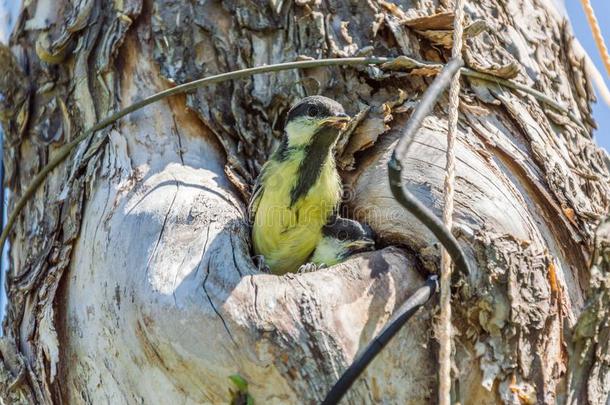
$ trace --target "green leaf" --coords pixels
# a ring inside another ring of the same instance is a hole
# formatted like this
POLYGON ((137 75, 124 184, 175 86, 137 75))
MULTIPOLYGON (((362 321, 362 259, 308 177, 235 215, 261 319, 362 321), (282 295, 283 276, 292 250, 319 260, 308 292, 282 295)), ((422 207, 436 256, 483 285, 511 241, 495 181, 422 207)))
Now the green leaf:
POLYGON ((238 389, 241 393, 247 393, 248 388, 248 384, 246 380, 238 374, 234 374, 234 375, 229 376, 229 378, 238 389))

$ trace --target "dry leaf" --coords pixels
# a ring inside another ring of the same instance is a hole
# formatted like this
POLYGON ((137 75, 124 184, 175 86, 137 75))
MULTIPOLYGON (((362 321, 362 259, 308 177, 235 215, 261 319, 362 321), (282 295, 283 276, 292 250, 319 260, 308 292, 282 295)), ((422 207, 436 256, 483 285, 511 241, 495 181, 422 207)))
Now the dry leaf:
POLYGON ((441 69, 440 67, 432 66, 429 67, 412 69, 411 74, 413 75, 420 76, 424 76, 426 77, 435 75, 439 73, 441 69))
POLYGON ((336 146, 336 152, 337 156, 343 155, 346 146, 355 130, 366 117, 371 107, 367 106, 361 110, 352 118, 343 132, 340 136, 336 146))
POLYGON ((382 0, 381 2, 380 0, 380 5, 384 7, 387 10, 394 16, 401 20, 402 20, 406 19, 406 15, 402 9, 397 5, 396 4, 387 2, 382 0))
POLYGON ((407 93, 400 90, 398 96, 377 106, 372 107, 368 106, 357 114, 350 126, 337 149, 338 153, 337 164, 343 170, 352 170, 355 162, 354 155, 357 152, 371 147, 377 140, 379 136, 389 130, 387 123, 393 120, 392 113, 401 107, 407 98, 407 93))
POLYGON ((381 70, 400 71, 410 71, 414 69, 426 69, 437 73, 443 68, 442 64, 429 63, 421 62, 403 55, 396 58, 390 62, 387 62, 381 65, 381 70))
POLYGON ((402 20, 402 24, 403 24, 415 30, 425 31, 426 30, 452 30, 453 26, 454 18, 454 12, 442 12, 444 13, 433 14, 433 15, 414 18, 402 20))
MULTIPOLYGON (((424 30, 420 30, 416 29, 415 32, 419 35, 438 45, 445 47, 447 49, 451 49, 453 45, 453 29, 437 30, 430 29, 424 30)), ((488 29, 488 26, 486 22, 482 20, 477 20, 465 27, 463 33, 464 39, 476 36, 488 29)))
POLYGON ((575 215, 575 211, 571 208, 567 207, 563 207, 562 209, 564 213, 564 214, 572 224, 576 226, 577 225, 575 219, 576 221, 575 215))
POLYGON ((505 64, 500 65, 485 59, 483 59, 481 55, 474 56, 473 53, 468 50, 464 53, 464 60, 466 65, 472 69, 481 72, 505 79, 511 79, 517 76, 520 70, 520 66, 518 62, 514 60, 512 60, 505 64))
POLYGON ((417 34, 427 39, 431 42, 435 44, 440 45, 447 49, 451 49, 452 45, 452 40, 453 30, 414 30, 417 34))

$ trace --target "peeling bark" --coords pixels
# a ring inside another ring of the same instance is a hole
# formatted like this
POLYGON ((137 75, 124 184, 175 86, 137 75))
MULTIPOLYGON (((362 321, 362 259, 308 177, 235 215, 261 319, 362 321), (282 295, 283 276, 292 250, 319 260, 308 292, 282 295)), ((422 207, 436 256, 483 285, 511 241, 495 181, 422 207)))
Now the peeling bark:
MULTIPOLYGON (((385 165, 414 105, 430 83, 435 66, 404 65, 398 70, 385 71, 377 67, 311 69, 268 74, 211 86, 146 107, 85 141, 67 162, 57 168, 27 206, 12 235, 8 292, 10 303, 0 346, 0 395, 7 403, 227 403, 232 374, 247 379, 250 393, 259 403, 317 403, 403 300, 423 281, 422 273, 438 269, 438 248, 433 237, 392 199, 385 165), (371 224, 384 248, 315 273, 277 277, 258 273, 251 259, 244 205, 251 182, 281 136, 285 113, 295 99, 316 92, 337 99, 359 120, 341 141, 337 156, 346 188, 345 213, 371 224)), ((476 79, 463 79, 458 128, 455 232, 476 271, 454 287, 455 365, 456 393, 461 403, 555 403, 564 399, 603 404, 607 377, 603 341, 605 312, 590 302, 602 302, 607 287, 590 267, 596 226, 609 210, 610 174, 603 152, 591 141, 593 94, 566 22, 545 0, 467 1, 467 38, 464 58, 468 67, 529 85, 568 106, 585 128, 525 94, 476 79)), ((399 56, 439 63, 447 61, 453 18, 442 1, 338 2, 126 0, 122 2, 36 0, 27 3, 8 48, 0 48, 0 65, 7 74, 0 78, 0 115, 5 131, 6 183, 15 198, 61 146, 103 117, 157 91, 207 75, 307 57, 335 57, 359 55, 399 56)), ((419 313, 372 364, 347 397, 350 403, 432 403, 437 382, 432 304, 419 313)), ((446 102, 441 102, 424 124, 405 163, 405 182, 412 192, 440 215, 446 138, 446 102)))
POLYGON ((588 300, 574 328, 572 339, 574 345, 570 360, 570 377, 567 403, 571 404, 586 403, 608 403, 610 399, 610 311, 610 222, 607 217, 600 225, 596 233, 595 250, 592 262, 590 286, 588 292, 588 300))

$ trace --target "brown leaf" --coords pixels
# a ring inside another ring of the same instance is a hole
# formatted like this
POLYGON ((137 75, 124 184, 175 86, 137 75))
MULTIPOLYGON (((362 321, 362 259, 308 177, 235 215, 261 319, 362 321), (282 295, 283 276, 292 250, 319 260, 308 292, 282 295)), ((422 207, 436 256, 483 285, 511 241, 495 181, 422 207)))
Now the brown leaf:
MULTIPOLYGON (((447 49, 451 49, 453 45, 453 29, 434 30, 432 29, 422 30, 415 30, 416 33, 434 43, 442 46, 447 49)), ((465 27, 463 35, 465 39, 477 36, 489 28, 486 22, 482 20, 477 20, 465 27)))
POLYGON ((487 60, 479 60, 469 57, 471 52, 466 52, 467 57, 465 57, 465 61, 468 66, 474 70, 492 75, 504 79, 511 79, 517 76, 520 70, 520 65, 515 61, 511 61, 505 64, 496 64, 487 60))
POLYGON ((408 19, 403 20, 402 23, 410 28, 421 31, 432 30, 453 30, 454 12, 443 12, 427 16, 408 19))
POLYGON ((447 49, 451 49, 452 45, 452 40, 453 30, 414 30, 417 34, 427 39, 431 42, 435 44, 440 45, 447 49))
POLYGON ((401 20, 402 20, 406 19, 406 15, 402 9, 397 5, 393 3, 388 2, 381 0, 380 4, 394 16, 401 20))
POLYGON ((565 215, 568 219, 573 225, 577 225, 576 222, 575 211, 571 208, 567 207, 563 207, 562 209, 565 215))
POLYGON ((420 76, 424 76, 426 77, 435 75, 439 73, 441 69, 440 67, 432 66, 429 67, 413 69, 410 73, 413 75, 420 76))
POLYGON ((366 107, 358 112, 350 121, 345 129, 340 136, 336 146, 336 152, 337 156, 343 156, 345 148, 350 140, 355 130, 366 117, 371 108, 370 106, 366 106, 366 107))
POLYGON ((400 71, 408 71, 416 69, 426 70, 431 72, 438 73, 442 68, 442 64, 438 64, 432 63, 421 62, 403 55, 402 55, 389 62, 387 62, 381 65, 381 70, 400 71))
POLYGON ((357 152, 371 147, 377 140, 379 136, 389 130, 388 123, 393 120, 392 113, 401 107, 407 98, 407 93, 400 90, 398 96, 390 99, 376 106, 368 106, 358 114, 354 118, 337 148, 337 164, 343 170, 352 170, 355 162, 354 155, 357 152))

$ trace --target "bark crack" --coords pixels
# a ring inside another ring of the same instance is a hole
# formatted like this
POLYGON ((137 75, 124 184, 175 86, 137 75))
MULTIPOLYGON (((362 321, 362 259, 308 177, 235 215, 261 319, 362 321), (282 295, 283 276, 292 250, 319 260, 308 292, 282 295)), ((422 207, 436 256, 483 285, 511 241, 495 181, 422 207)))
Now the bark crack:
POLYGON ((254 290, 254 310, 259 320, 262 319, 261 315, 258 310, 258 286, 254 281, 254 276, 250 275, 249 277, 251 285, 253 286, 254 290))
POLYGON ((109 176, 108 181, 108 185, 104 207, 95 228, 92 241, 93 241, 93 243, 91 257, 92 263, 96 252, 96 243, 95 243, 97 236, 98 231, 101 224, 104 220, 104 216, 106 213, 107 208, 110 197, 111 185, 111 181, 109 176))
POLYGON ((175 116, 172 116, 174 126, 178 141, 178 152, 182 165, 184 165, 183 152, 182 141, 180 131, 178 126, 176 122, 175 116))
POLYGON ((174 176, 174 180, 176 185, 176 189, 173 197, 171 202, 165 215, 159 235, 153 251, 149 257, 144 275, 146 279, 149 273, 150 265, 152 261, 156 255, 157 250, 162 238, 169 216, 174 204, 177 197, 179 186, 178 180, 174 176))
MULTIPOLYGON (((202 288, 213 310, 220 319, 226 331, 234 344, 237 346, 237 343, 229 329, 227 323, 214 304, 206 288, 206 284, 210 274, 209 267, 209 263, 210 259, 208 257, 206 265, 206 274, 202 284, 202 288)), ((206 237, 205 241, 200 262, 197 267, 196 274, 198 274, 205 257, 207 250, 209 239, 211 224, 209 224, 207 228, 206 237)))
POLYGON ((207 281, 210 274, 209 269, 209 260, 206 266, 206 275, 203 282, 202 287, 210 304, 212 308, 216 314, 220 319, 226 331, 234 344, 238 347, 237 343, 229 329, 227 323, 214 304, 206 288, 207 281))
POLYGON ((204 244, 201 257, 195 273, 195 277, 197 277, 199 273, 201 267, 201 263, 203 263, 204 258, 207 251, 207 247, 209 239, 210 230, 211 226, 209 224, 206 231, 206 238, 204 244))
POLYGON ((178 273, 182 267, 183 267, 186 260, 190 256, 187 251, 187 255, 184 256, 174 276, 173 284, 172 289, 172 295, 174 300, 174 304, 177 306, 176 292, 176 288, 178 273))
POLYGON ((232 258, 234 266, 241 278, 243 275, 238 266, 235 255, 235 247, 233 243, 233 237, 230 233, 229 236, 231 247, 232 258))

